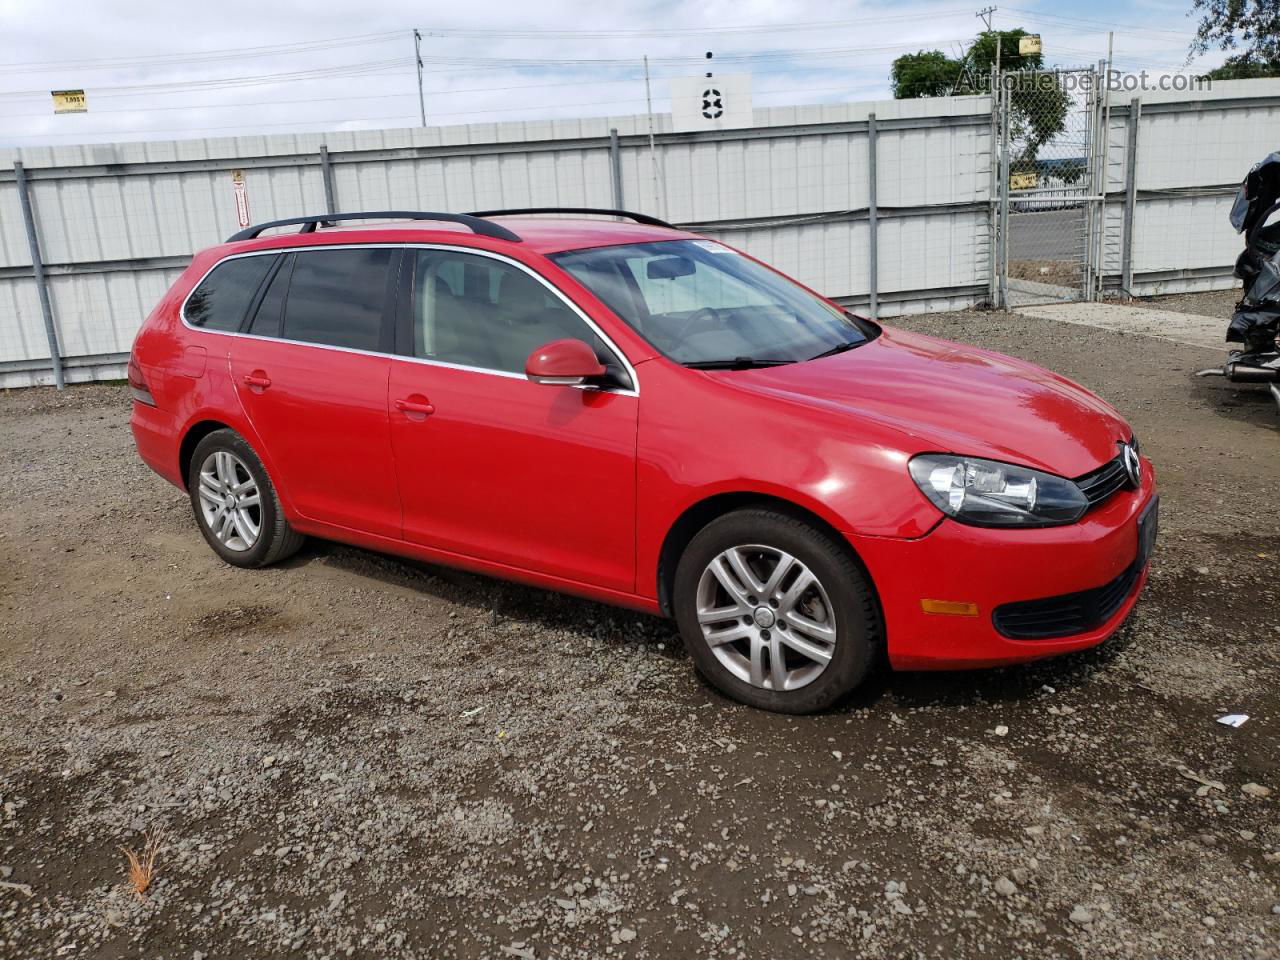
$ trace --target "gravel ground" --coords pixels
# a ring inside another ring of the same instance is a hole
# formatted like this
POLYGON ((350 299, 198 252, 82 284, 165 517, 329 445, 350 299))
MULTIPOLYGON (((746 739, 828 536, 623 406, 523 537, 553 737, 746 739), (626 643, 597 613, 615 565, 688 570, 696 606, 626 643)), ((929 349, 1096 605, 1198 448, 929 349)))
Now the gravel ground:
POLYGON ((1128 301, 1134 306, 1166 311, 1222 318, 1224 337, 1227 325, 1242 294, 1241 286, 1237 283, 1232 289, 1169 295, 1128 301))
POLYGON ((0 694, 0 956, 18 958, 479 957, 1280 958, 1280 625, 1275 584, 1280 420, 1265 393, 1190 378, 1204 351, 1014 315, 968 313, 915 318, 903 325, 1016 353, 1076 378, 1111 398, 1132 421, 1161 474, 1163 527, 1149 588, 1128 625, 1102 649, 1033 666, 984 673, 879 675, 837 711, 793 719, 730 704, 697 680, 668 622, 336 545, 314 542, 285 567, 249 573, 221 564, 198 536, 183 496, 152 475, 133 454, 125 389, 101 386, 0 395, 0 694), (143 898, 125 887, 122 846, 138 850, 149 830, 163 829, 154 880, 143 898), (1214 722, 1227 711, 1251 715, 1238 730, 1214 722))

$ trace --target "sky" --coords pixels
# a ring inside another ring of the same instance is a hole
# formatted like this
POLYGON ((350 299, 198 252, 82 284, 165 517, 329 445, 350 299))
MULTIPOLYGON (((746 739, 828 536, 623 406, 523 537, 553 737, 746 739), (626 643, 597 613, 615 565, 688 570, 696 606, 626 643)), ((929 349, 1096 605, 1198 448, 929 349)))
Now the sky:
MULTIPOLYGON (((659 0, 588 3, 581 0, 483 0, 477 3, 368 0, 360 4, 318 0, 219 0, 208 2, 137 0, 0 0, 0 147, 417 126, 421 124, 412 29, 421 30, 425 110, 427 125, 646 113, 643 57, 648 54, 654 113, 670 110, 668 78, 703 74, 710 50, 715 73, 750 73, 755 107, 889 98, 889 64, 901 53, 937 49, 958 57, 983 24, 975 15, 978 5, 956 0, 909 0, 900 4, 803 0, 659 0), (89 113, 54 115, 50 90, 85 89, 89 113)), ((1017 7, 996 6, 993 27, 1041 33, 1046 63, 1074 67, 1106 58, 1109 32, 1114 32, 1114 69, 1155 73, 1203 70, 1223 61, 1220 53, 1186 63, 1194 26, 1189 0, 1086 0, 1076 3, 1017 0, 1017 7)))

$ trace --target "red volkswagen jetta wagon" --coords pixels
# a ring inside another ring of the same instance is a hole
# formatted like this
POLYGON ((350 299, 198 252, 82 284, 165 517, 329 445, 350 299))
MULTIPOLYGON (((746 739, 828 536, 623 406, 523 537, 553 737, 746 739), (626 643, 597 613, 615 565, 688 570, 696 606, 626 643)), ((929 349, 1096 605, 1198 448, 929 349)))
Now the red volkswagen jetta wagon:
POLYGON ((212 549, 230 564, 255 568, 287 558, 309 534, 675 617, 697 670, 730 697, 764 708, 797 713, 825 708, 858 684, 883 651, 894 668, 958 668, 1023 661, 1097 645, 1122 624, 1143 586, 1157 525, 1154 475, 1129 427, 1110 405, 1069 380, 1006 356, 882 326, 855 315, 739 251, 642 215, 618 211, 540 209, 462 214, 387 212, 304 217, 255 226, 198 255, 143 324, 130 361, 133 433, 143 460, 190 496, 196 522, 212 549), (262 237, 263 230, 290 225, 302 230, 262 237))

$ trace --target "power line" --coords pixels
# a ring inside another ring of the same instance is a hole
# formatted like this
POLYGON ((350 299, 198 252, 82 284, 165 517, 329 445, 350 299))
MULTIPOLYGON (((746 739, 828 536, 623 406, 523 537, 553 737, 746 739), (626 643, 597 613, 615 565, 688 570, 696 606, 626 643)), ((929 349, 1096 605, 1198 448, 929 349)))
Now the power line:
POLYGON ((1189 41, 1190 37, 1186 33, 1153 28, 1146 24, 1136 24, 1047 13, 1036 10, 1014 7, 1006 7, 1005 10, 1021 14, 1023 18, 1029 18, 1052 22, 1055 21, 1067 24, 1080 24, 1105 28, 1116 33, 1144 37, 1148 37, 1154 34, 1162 34, 1168 37, 1189 41))
MULTIPOLYGON (((860 53, 918 49, 920 42, 910 42, 854 47, 795 48, 786 50, 774 50, 751 53, 717 55, 716 61, 747 62, 766 62, 780 60, 807 60, 816 57, 843 56, 860 53)), ((639 58, 494 58, 439 55, 422 58, 424 62, 460 66, 472 65, 517 67, 553 64, 569 66, 611 64, 638 62, 639 58)), ((651 63, 678 65, 704 62, 704 54, 685 56, 649 57, 651 63)), ((941 44, 963 42, 963 38, 930 41, 941 44)))
MULTIPOLYGON (((0 63, 0 73, 116 69, 138 66, 211 62, 280 56, 388 42, 402 38, 404 31, 387 31, 377 33, 244 47, 222 48, 122 57, 88 58, 0 63)), ((653 38, 730 34, 823 31, 860 27, 868 24, 918 21, 923 14, 899 14, 888 16, 840 20, 685 28, 592 30, 478 29, 434 27, 419 28, 424 36, 445 38, 532 39, 552 39, 587 40, 653 38)), ((926 12, 930 21, 968 15, 968 10, 956 9, 926 12)))
MULTIPOLYGON (((412 63, 412 58, 404 57, 370 61, 356 64, 342 65, 299 71, 186 81, 87 88, 91 94, 98 95, 149 93, 159 91, 180 92, 192 89, 212 89, 224 87, 246 86, 306 80, 358 76, 403 67, 412 63)), ((29 91, 0 91, 0 99, 26 97, 47 96, 47 91, 39 90, 29 91)))
MULTIPOLYGON (((311 80, 344 78, 382 73, 414 65, 414 57, 402 57, 299 71, 160 83, 109 86, 87 88, 92 96, 107 96, 175 94, 193 90, 268 85, 311 80)), ((439 67, 435 72, 457 73, 459 67, 489 70, 504 69, 593 67, 610 66, 619 68, 635 65, 635 58, 534 59, 455 57, 427 57, 423 60, 439 67)), ((859 47, 801 48, 788 51, 767 51, 755 54, 726 55, 720 59, 727 62, 764 63, 840 58, 855 54, 912 50, 917 44, 887 44, 859 47)), ((48 96, 45 90, 0 91, 0 100, 48 96)), ((673 66, 703 62, 702 56, 656 58, 650 62, 673 66)), ((513 85, 513 90, 524 85, 513 85)))
POLYGON ((226 48, 185 53, 174 53, 61 61, 38 61, 0 64, 0 73, 21 72, 47 72, 55 70, 90 70, 162 65, 170 63, 184 64, 289 55, 323 50, 382 43, 397 38, 397 34, 388 32, 322 40, 248 47, 226 48))
POLYGON ((841 20, 682 28, 594 30, 526 30, 471 28, 419 28, 425 36, 435 36, 447 38, 532 39, 612 39, 656 38, 747 33, 769 33, 843 29, 864 26, 868 24, 917 21, 926 15, 929 20, 942 19, 970 15, 970 10, 959 8, 939 11, 922 11, 915 13, 841 20))

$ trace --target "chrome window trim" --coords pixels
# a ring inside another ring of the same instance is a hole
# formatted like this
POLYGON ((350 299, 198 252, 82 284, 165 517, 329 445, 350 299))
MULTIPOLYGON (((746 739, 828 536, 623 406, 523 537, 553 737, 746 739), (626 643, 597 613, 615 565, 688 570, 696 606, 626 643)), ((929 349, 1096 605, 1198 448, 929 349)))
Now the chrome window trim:
POLYGON ((202 334, 250 339, 391 359, 533 383, 523 374, 397 354, 251 334, 247 332, 212 330, 190 323, 186 316, 186 307, 189 300, 213 271, 230 260, 256 256, 276 255, 319 250, 386 248, 400 250, 420 249, 439 250, 488 257, 518 268, 533 277, 573 311, 601 340, 627 372, 633 385, 632 389, 612 389, 604 391, 618 396, 638 396, 640 387, 636 370, 624 353, 607 333, 564 293, 538 272, 513 258, 495 252, 467 246, 438 243, 377 243, 308 244, 236 253, 221 258, 211 265, 193 286, 180 305, 179 318, 185 328, 202 334))

